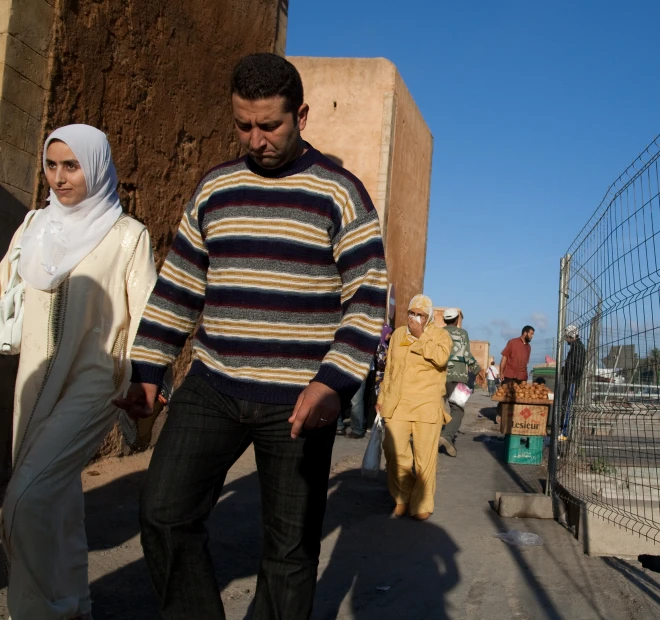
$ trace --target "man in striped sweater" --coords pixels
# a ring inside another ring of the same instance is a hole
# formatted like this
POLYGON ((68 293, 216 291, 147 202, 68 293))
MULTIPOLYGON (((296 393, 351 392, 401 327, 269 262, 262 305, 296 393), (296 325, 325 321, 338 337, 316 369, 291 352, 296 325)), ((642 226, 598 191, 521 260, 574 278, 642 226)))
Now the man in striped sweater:
POLYGON ((204 176, 185 210, 180 227, 143 316, 131 354, 133 368, 132 383, 126 398, 117 403, 134 417, 149 415, 164 375, 197 325, 193 345, 194 359, 189 374, 172 399, 167 420, 153 454, 141 500, 142 545, 165 619, 214 619, 225 617, 207 544, 205 522, 218 498, 228 469, 252 443, 261 485, 264 548, 255 596, 254 619, 303 619, 311 615, 336 420, 342 405, 347 404, 367 374, 379 340, 385 312, 387 278, 378 216, 361 182, 301 139, 308 112, 298 71, 287 60, 267 53, 245 57, 237 66, 232 77, 232 104, 236 133, 248 156, 217 166, 204 176))

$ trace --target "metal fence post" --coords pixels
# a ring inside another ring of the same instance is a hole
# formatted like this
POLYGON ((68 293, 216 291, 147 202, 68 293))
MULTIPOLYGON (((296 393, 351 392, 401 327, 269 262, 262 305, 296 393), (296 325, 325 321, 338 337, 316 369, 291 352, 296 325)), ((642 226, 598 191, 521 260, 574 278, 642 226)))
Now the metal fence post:
POLYGON ((566 325, 566 309, 568 298, 568 284, 570 268, 570 253, 560 259, 560 270, 558 302, 558 328, 556 344, 556 353, 555 384, 554 397, 552 409, 550 459, 546 484, 546 495, 550 495, 555 482, 558 452, 558 413, 561 407, 562 389, 560 371, 563 355, 564 336, 566 325))

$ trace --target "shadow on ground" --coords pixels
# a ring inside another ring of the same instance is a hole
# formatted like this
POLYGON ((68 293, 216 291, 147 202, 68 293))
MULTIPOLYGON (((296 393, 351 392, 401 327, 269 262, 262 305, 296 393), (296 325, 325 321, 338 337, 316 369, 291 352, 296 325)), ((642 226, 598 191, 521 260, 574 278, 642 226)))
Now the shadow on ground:
POLYGON ((473 437, 473 441, 482 443, 485 449, 505 472, 508 476, 522 492, 531 493, 539 493, 544 492, 545 484, 545 468, 543 464, 539 465, 522 465, 506 463, 505 447, 504 438, 492 435, 485 434, 481 434, 473 437))
MULTIPOLYGON (((325 568, 317 588, 314 618, 320 620, 334 619, 344 613, 358 620, 381 619, 383 615, 408 619, 447 618, 446 593, 458 583, 460 578, 456 562, 457 546, 441 527, 428 522, 420 523, 408 518, 396 520, 390 516, 392 506, 384 478, 373 481, 362 480, 359 469, 352 469, 333 476, 330 481, 330 492, 324 527, 324 538, 328 538, 321 556, 321 569, 325 568)), ((234 581, 257 574, 262 545, 258 474, 252 473, 226 485, 218 505, 209 519, 210 545, 220 587, 229 617, 233 601, 244 609, 254 593, 248 587, 236 585, 234 581)), ((139 472, 119 479, 86 493, 87 527, 90 550, 110 553, 138 534, 137 496, 145 472, 139 472)), ((120 618, 124 620, 155 620, 159 618, 144 559, 120 567, 92 583, 95 619, 120 618)))
POLYGON ((459 549, 443 528, 429 522, 416 522, 409 518, 398 519, 391 517, 392 503, 387 491, 384 477, 376 481, 362 480, 359 470, 352 469, 335 476, 331 481, 331 492, 325 526, 326 536, 338 532, 331 558, 318 584, 314 618, 321 620, 329 620, 339 617, 344 613, 357 620, 388 618, 424 619, 429 618, 445 619, 449 617, 445 596, 461 581, 456 559, 459 549))
POLYGON ((634 563, 620 558, 609 557, 602 559, 606 564, 613 568, 626 578, 630 583, 642 592, 658 605, 660 610, 660 585, 657 580, 650 577, 644 570, 634 563))

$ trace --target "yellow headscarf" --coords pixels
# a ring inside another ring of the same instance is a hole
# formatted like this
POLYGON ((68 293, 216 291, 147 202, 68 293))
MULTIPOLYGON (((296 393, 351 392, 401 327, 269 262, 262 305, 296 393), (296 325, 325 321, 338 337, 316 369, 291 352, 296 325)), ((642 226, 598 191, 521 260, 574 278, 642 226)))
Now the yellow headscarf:
MULTIPOLYGON (((427 296, 420 294, 413 296, 409 304, 408 311, 409 311, 415 308, 421 310, 429 316, 426 324, 424 327, 425 331, 434 321, 433 303, 431 299, 427 296)), ((417 338, 411 334, 408 328, 406 335, 401 344, 401 346, 409 346, 415 342, 417 338)))

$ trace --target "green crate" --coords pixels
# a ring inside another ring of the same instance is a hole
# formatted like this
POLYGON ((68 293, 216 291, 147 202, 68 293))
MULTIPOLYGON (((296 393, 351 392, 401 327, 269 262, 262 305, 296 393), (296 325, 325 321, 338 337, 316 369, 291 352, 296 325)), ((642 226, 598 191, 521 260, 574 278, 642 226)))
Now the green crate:
POLYGON ((544 436, 505 435, 505 445, 506 463, 525 464, 539 464, 542 462, 544 442, 544 436))

